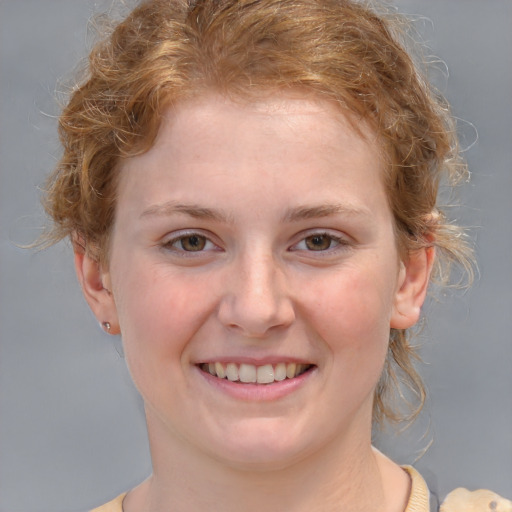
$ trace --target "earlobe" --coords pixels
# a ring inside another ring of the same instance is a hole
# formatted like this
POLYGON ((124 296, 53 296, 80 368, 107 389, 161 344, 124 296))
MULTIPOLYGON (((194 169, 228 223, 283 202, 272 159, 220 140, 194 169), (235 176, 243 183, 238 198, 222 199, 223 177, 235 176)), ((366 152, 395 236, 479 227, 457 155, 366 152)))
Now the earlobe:
POLYGON ((402 262, 399 274, 398 289, 395 295, 395 300, 392 314, 390 322, 390 327, 396 329, 406 329, 412 327, 419 319, 421 308, 425 299, 435 255, 435 249, 431 247, 416 250, 410 254, 407 262, 402 262))
POLYGON ((119 326, 115 302, 111 290, 110 274, 102 269, 100 263, 95 259, 88 255, 83 251, 75 251, 74 259, 75 263, 75 270, 85 298, 100 325, 110 334, 119 334, 119 326), (108 325, 108 330, 104 327, 108 325))

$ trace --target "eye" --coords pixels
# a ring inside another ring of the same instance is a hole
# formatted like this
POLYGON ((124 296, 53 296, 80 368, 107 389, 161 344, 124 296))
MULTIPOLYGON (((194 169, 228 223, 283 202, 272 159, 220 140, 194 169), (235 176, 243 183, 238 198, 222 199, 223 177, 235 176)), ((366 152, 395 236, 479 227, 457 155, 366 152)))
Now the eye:
POLYGON ((290 249, 293 251, 324 252, 337 249, 340 246, 345 246, 349 243, 341 237, 327 233, 317 232, 306 237, 301 240, 290 249))
POLYGON ((337 242, 330 236, 326 234, 316 234, 305 238, 304 243, 308 250, 317 251, 324 251, 330 249, 333 245, 337 245, 337 242))
POLYGON ((206 237, 194 234, 195 235, 186 236, 181 238, 176 241, 180 248, 186 251, 202 251, 205 247, 207 243, 206 237))
POLYGON ((197 233, 187 233, 175 237, 168 240, 163 244, 164 248, 177 252, 200 252, 216 250, 217 246, 204 235, 197 233))

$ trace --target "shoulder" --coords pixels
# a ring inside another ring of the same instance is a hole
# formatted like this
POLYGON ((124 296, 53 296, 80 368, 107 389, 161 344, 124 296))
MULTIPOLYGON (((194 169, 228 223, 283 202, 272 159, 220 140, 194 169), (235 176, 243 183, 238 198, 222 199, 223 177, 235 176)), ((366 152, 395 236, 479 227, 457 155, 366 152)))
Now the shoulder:
POLYGON ((440 512, 512 512, 512 501, 509 500, 487 489, 481 489, 473 491, 463 488, 457 488, 447 495, 440 508, 440 512))
MULTIPOLYGON (((481 489, 474 491, 470 491, 464 488, 458 488, 448 494, 440 507, 439 512, 512 512, 512 501, 505 498, 487 489, 481 489)), ((411 490, 409 500, 405 512, 429 512, 430 506, 429 490, 424 480, 417 470, 410 466, 403 466, 403 468, 409 475, 411 479, 411 490)), ((122 512, 122 502, 127 493, 123 493, 111 501, 91 511, 92 512, 122 512)))
POLYGON ((480 489, 473 491, 463 488, 458 488, 450 492, 446 497, 440 506, 436 494, 430 491, 425 481, 418 471, 411 466, 401 466, 409 475, 411 479, 411 490, 408 504, 404 512, 512 512, 512 500, 507 499, 492 491, 485 489, 480 489))
POLYGON ((111 501, 101 506, 90 511, 91 512, 122 512, 123 510, 122 504, 123 500, 127 493, 123 493, 111 501))

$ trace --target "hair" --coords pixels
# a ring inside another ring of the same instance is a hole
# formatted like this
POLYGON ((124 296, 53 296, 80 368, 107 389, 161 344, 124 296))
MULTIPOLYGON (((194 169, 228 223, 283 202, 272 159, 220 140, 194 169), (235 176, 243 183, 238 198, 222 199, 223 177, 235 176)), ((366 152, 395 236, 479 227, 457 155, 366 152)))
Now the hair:
MULTIPOLYGON (((386 164, 384 181, 395 224, 397 245, 402 257, 419 248, 436 247, 435 275, 447 283, 452 262, 471 270, 471 253, 464 240, 462 229, 448 222, 437 202, 440 181, 454 185, 467 171, 460 157, 455 127, 446 102, 432 89, 403 45, 401 33, 391 16, 359 2, 348 0, 151 0, 143 2, 91 50, 85 79, 75 87, 59 119, 59 132, 64 154, 47 184, 44 206, 54 223, 45 240, 54 242, 69 236, 76 247, 108 265, 109 235, 115 219, 116 195, 120 160, 148 151, 156 138, 163 112, 175 103, 212 90, 236 99, 250 101, 270 92, 291 90, 333 102, 354 123, 367 122, 380 139, 386 164)), ((374 397, 373 421, 404 419, 390 400, 396 392, 396 385, 406 385, 417 397, 410 418, 414 417, 424 404, 425 390, 414 364, 418 357, 410 341, 411 331, 391 329, 388 358, 374 397)))

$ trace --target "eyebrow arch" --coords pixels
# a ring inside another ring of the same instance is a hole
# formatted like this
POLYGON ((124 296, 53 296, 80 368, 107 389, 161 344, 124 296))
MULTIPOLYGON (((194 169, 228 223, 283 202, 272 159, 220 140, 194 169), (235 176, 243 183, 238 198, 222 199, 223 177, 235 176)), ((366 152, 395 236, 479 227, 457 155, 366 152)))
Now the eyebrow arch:
POLYGON ((142 212, 139 218, 143 218, 153 216, 168 216, 178 214, 184 214, 197 219, 203 219, 229 223, 230 221, 229 217, 223 212, 219 210, 204 207, 194 204, 186 204, 173 201, 170 201, 165 203, 153 205, 142 212))
POLYGON ((327 205, 321 205, 308 207, 306 206, 294 208, 285 213, 284 220, 288 222, 293 222, 315 218, 320 218, 332 216, 338 214, 342 214, 350 216, 368 216, 371 214, 365 209, 342 204, 329 204, 327 205))

